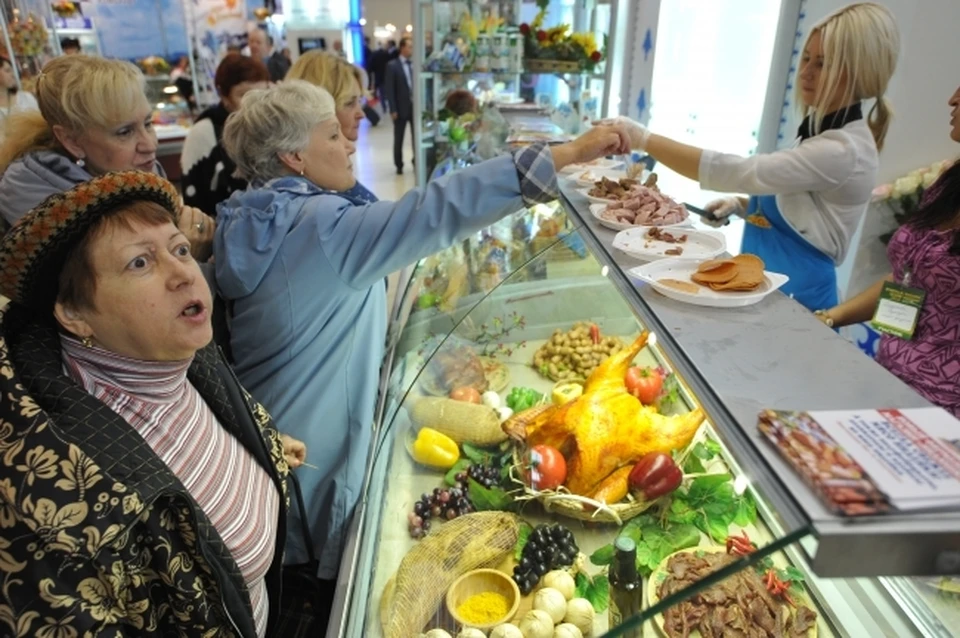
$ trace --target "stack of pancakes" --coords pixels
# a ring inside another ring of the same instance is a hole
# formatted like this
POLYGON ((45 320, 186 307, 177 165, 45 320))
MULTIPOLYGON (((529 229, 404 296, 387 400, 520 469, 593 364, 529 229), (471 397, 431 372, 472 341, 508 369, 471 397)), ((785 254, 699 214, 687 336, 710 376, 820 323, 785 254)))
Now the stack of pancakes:
POLYGON ((704 261, 690 278, 695 282, 716 291, 744 292, 756 290, 764 282, 764 273, 765 263, 758 257, 751 254, 742 254, 729 259, 704 261))

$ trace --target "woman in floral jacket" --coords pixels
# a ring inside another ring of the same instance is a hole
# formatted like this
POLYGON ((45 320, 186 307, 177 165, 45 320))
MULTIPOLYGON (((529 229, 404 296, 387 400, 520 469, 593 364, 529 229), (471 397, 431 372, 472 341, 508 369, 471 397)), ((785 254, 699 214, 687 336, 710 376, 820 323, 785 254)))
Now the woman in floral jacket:
POLYGON ((0 242, 0 291, 12 300, 0 328, 0 635, 69 638, 80 636, 267 636, 276 625, 286 509, 284 447, 266 412, 246 394, 211 341, 209 290, 176 223, 178 195, 172 185, 152 173, 109 173, 49 198, 23 218, 0 242))

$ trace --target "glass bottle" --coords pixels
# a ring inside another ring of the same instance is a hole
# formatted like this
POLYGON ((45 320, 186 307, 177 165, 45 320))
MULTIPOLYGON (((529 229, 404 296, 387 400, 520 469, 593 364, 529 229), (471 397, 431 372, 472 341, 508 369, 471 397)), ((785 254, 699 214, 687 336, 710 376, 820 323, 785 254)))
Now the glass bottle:
MULTIPOLYGON (((636 615, 641 611, 642 589, 642 580, 638 572, 636 564, 636 544, 631 538, 621 537, 615 541, 615 555, 609 577, 609 629, 620 625, 626 620, 636 615)), ((642 634, 642 630, 638 627, 623 635, 628 638, 639 638, 642 634)))

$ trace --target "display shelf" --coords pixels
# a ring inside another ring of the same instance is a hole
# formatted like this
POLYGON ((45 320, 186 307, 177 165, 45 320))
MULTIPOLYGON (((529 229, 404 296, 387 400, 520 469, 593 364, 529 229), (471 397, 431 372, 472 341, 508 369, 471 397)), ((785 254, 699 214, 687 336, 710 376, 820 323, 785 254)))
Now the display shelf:
MULTIPOLYGON (((545 95, 554 103, 567 102, 577 109, 582 109, 581 101, 589 93, 592 106, 585 111, 586 116, 592 118, 609 116, 612 102, 620 97, 610 94, 619 84, 613 81, 612 75, 618 67, 608 58, 601 70, 558 73, 532 73, 522 68, 512 71, 458 71, 426 68, 425 38, 417 37, 414 43, 414 108, 416 113, 429 113, 435 122, 443 105, 442 101, 451 89, 468 88, 483 102, 482 94, 491 92, 492 87, 479 88, 471 84, 477 82, 501 83, 505 85, 502 90, 523 98, 529 104, 545 95)), ((486 11, 512 16, 519 21, 521 3, 515 0, 481 3, 458 2, 451 0, 413 0, 414 32, 418 34, 431 33, 433 43, 438 47, 449 37, 464 37, 457 31, 442 30, 453 25, 459 17, 451 13, 470 9, 478 23, 486 11)), ((626 20, 629 12, 629 0, 586 0, 571 10, 565 21, 572 24, 574 31, 591 31, 601 38, 608 35, 607 48, 608 56, 619 55, 621 48, 617 40, 623 35, 612 26, 619 20, 626 20)), ((434 144, 416 148, 416 173, 418 186, 424 185, 432 175, 434 144)), ((414 136, 421 140, 423 123, 414 120, 414 136)), ((437 163, 445 158, 437 157, 437 163)))
POLYGON ((569 181, 564 191, 573 215, 583 224, 585 240, 610 257, 622 290, 641 299, 647 321, 670 325, 676 334, 686 331, 689 336, 679 342, 689 350, 687 377, 711 379, 731 388, 720 394, 724 410, 730 412, 730 434, 739 440, 740 455, 753 459, 750 471, 766 470, 781 494, 776 497, 815 527, 818 543, 808 552, 816 573, 826 577, 951 574, 957 564, 950 562, 959 550, 960 512, 864 517, 855 521, 831 514, 757 431, 757 416, 763 408, 792 409, 852 409, 925 407, 930 404, 900 380, 866 358, 837 355, 856 353, 852 345, 835 333, 823 330, 818 320, 782 294, 772 295, 763 305, 763 314, 754 306, 711 313, 691 311, 690 307, 663 297, 647 286, 630 281, 626 272, 641 263, 612 248, 613 232, 600 226, 588 211, 589 203, 569 181), (720 377, 730 373, 731 361, 738 361, 738 368, 757 369, 765 365, 764 374, 728 382, 720 377), (797 370, 821 370, 830 369, 832 374, 808 375, 799 387, 796 382, 797 370), (776 322, 789 322, 796 328, 789 335, 773 329, 776 322), (768 352, 781 353, 776 364, 769 361, 768 352), (721 357, 709 342, 724 345, 721 357), (760 401, 756 397, 776 397, 776 402, 760 401), (744 326, 752 326, 749 338, 744 337, 744 326))
MULTIPOLYGON (((706 435, 715 438, 721 454, 703 468, 706 473, 729 472, 735 489, 747 490, 756 504, 757 518, 745 528, 762 552, 774 551, 774 565, 781 569, 789 564, 803 574, 806 591, 817 611, 817 635, 941 636, 957 631, 960 608, 956 594, 934 591, 928 580, 871 577, 879 573, 905 573, 896 555, 917 557, 917 548, 935 548, 937 525, 957 536, 960 526, 950 513, 939 523, 920 517, 913 520, 861 521, 846 526, 860 534, 856 541, 823 525, 823 519, 807 510, 807 490, 762 450, 764 443, 755 437, 757 412, 765 406, 792 409, 925 405, 911 390, 833 335, 793 302, 778 292, 757 306, 741 309, 704 311, 669 300, 630 281, 624 273, 636 263, 611 249, 612 235, 585 216, 586 201, 568 192, 554 217, 569 225, 558 237, 516 262, 508 261, 490 287, 463 287, 445 310, 434 303, 418 307, 429 283, 443 263, 447 279, 469 275, 476 250, 469 241, 419 264, 400 301, 403 324, 391 327, 390 360, 384 371, 377 433, 363 505, 352 527, 354 540, 342 566, 343 598, 332 616, 331 635, 380 637, 383 591, 402 560, 415 543, 407 531, 407 516, 419 495, 442 484, 443 474, 413 463, 407 445, 414 431, 409 412, 426 388, 421 378, 439 348, 456 344, 470 347, 480 354, 493 347, 509 373, 508 385, 498 392, 502 400, 515 385, 546 391, 553 385, 531 367, 532 353, 556 329, 567 330, 576 320, 598 324, 602 333, 630 338, 646 327, 658 337, 635 362, 661 366, 676 373, 684 409, 701 407, 707 414, 706 435), (484 329, 517 315, 524 320, 511 333, 490 341, 484 329), (572 237, 586 246, 586 258, 570 261, 562 255, 572 237), (882 527, 897 528, 885 542, 882 527), (901 535, 908 530, 916 536, 908 542, 901 535)), ((617 526, 576 521, 529 504, 519 511, 528 522, 559 522, 574 531, 581 549, 587 553, 615 537, 617 526)), ((485 234, 532 244, 524 220, 540 213, 522 210, 485 234)), ((935 560, 916 562, 908 572, 934 572, 935 560)), ((658 635, 654 623, 647 622, 641 629, 643 637, 658 635)), ((600 615, 593 635, 606 631, 606 615, 600 615)), ((587 570, 596 576, 603 570, 591 564, 587 570)), ((701 546, 715 544, 701 535, 701 546)), ((731 524, 730 534, 742 529, 731 524)))

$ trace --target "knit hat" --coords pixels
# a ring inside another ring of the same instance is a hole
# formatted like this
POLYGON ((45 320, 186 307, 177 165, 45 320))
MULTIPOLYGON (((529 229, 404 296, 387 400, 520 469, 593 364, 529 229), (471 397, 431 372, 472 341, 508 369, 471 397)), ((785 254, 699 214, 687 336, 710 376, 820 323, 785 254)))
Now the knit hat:
POLYGON ((160 205, 171 213, 176 221, 179 216, 179 196, 174 186, 166 180, 152 173, 129 171, 109 173, 79 184, 67 191, 52 195, 25 215, 0 241, 0 292, 14 301, 33 309, 46 311, 52 308, 58 291, 60 273, 68 253, 105 214, 136 201, 150 201, 160 205))

